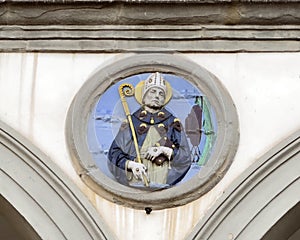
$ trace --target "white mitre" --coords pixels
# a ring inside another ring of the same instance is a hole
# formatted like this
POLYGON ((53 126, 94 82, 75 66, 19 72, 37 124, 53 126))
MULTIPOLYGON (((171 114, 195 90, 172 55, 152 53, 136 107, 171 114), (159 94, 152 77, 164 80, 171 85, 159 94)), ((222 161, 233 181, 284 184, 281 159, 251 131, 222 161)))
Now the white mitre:
POLYGON ((167 95, 167 89, 166 82, 161 73, 157 72, 156 72, 152 74, 145 80, 144 85, 143 91, 142 94, 142 98, 143 98, 146 92, 150 89, 154 87, 157 87, 164 91, 165 95, 167 95))

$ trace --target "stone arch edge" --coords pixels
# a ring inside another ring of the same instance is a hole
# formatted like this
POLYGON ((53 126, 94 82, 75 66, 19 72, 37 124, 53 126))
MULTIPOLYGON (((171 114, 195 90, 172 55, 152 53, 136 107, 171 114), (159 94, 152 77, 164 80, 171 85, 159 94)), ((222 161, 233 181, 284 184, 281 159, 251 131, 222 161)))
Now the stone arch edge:
POLYGON ((254 163, 225 190, 222 196, 213 206, 204 217, 194 228, 192 232, 184 239, 188 240, 204 240, 223 239, 230 236, 234 239, 261 239, 276 222, 300 201, 300 192, 299 188, 300 184, 300 129, 267 152, 254 163), (277 182, 269 188, 274 188, 274 191, 269 192, 266 187, 276 176, 277 182), (257 201, 257 196, 265 196, 265 201, 257 201), (249 206, 246 210, 241 212, 241 206, 249 206), (238 224, 241 219, 246 219, 242 224, 238 224), (252 210, 250 206, 258 205, 252 210), (277 206, 277 211, 271 208, 277 206), (222 236, 221 232, 225 233, 222 236), (231 231, 225 232, 230 229, 231 231), (233 231, 236 235, 232 234, 233 231))
POLYGON ((0 149, 1 163, 0 174, 1 182, 0 186, 1 194, 27 221, 41 238, 64 239, 79 239, 83 236, 87 239, 105 239, 109 240, 116 239, 109 229, 100 217, 97 211, 73 182, 43 153, 28 140, 19 134, 5 123, 0 120, 0 149), (42 225, 48 223, 47 227, 42 225), (35 209, 28 210, 30 207, 35 209))

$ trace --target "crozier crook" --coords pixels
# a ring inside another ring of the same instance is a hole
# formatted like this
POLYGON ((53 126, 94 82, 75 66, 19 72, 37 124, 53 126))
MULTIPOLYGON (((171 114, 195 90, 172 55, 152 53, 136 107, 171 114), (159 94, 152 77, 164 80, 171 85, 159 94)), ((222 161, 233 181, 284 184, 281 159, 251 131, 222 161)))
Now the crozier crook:
MULTIPOLYGON (((133 140, 136 152, 136 159, 138 163, 142 163, 140 153, 136 135, 134 127, 132 120, 130 111, 126 100, 126 97, 129 97, 134 95, 134 88, 132 84, 126 83, 119 86, 119 93, 123 107, 124 111, 129 123, 130 128, 133 138, 133 140)), ((149 183, 147 178, 144 174, 143 176, 143 181, 145 186, 148 187, 149 187, 149 183)))

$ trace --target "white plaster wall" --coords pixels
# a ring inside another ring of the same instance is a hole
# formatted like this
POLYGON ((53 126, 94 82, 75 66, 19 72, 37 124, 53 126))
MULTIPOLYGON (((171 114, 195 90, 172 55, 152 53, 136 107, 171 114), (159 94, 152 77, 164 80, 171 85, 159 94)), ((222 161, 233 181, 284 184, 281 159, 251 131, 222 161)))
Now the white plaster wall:
POLYGON ((231 95, 236 105, 240 123, 240 143, 237 154, 231 167, 225 176, 215 188, 198 200, 184 206, 173 209, 155 211, 148 215, 143 211, 134 210, 115 205, 99 197, 86 187, 77 176, 72 166, 65 141, 65 121, 68 109, 73 98, 82 85, 96 69, 122 56, 114 54, 72 54, 18 53, 0 53, 0 119, 28 138, 56 163, 82 190, 96 207, 103 218, 121 240, 133 239, 154 240, 172 239, 176 240, 183 239, 233 180, 260 156, 280 141, 300 128, 300 109, 298 105, 300 101, 300 53, 268 53, 264 54, 252 53, 228 54, 187 54, 186 57, 196 62, 217 76, 231 95))

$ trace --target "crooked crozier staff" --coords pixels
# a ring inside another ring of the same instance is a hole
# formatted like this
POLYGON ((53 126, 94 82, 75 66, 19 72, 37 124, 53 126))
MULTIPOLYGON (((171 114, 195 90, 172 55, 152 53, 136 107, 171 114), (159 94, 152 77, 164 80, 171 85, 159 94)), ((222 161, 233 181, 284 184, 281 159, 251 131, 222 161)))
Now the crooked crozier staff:
POLYGON ((141 81, 135 88, 135 98, 141 104, 141 108, 132 114, 129 121, 127 120, 123 122, 117 135, 111 145, 108 155, 109 169, 118 181, 123 184, 137 187, 145 185, 145 176, 151 187, 166 187, 174 185, 184 178, 191 165, 190 150, 184 131, 179 119, 172 115, 169 111, 165 109, 165 105, 169 102, 172 96, 172 89, 169 83, 165 81, 161 73, 156 72, 150 75, 145 81, 141 81), (134 138, 136 138, 137 145, 136 146, 134 138), (131 123, 133 127, 129 127, 131 123), (134 128, 134 134, 132 133, 134 128), (138 151, 136 150, 138 145, 138 151))
POLYGON ((121 98, 121 100, 130 128, 136 153, 136 157, 134 162, 129 162, 131 161, 125 162, 128 164, 125 169, 129 168, 133 171, 136 178, 138 178, 143 179, 145 186, 148 187, 149 185, 149 180, 147 175, 146 172, 147 169, 142 165, 141 166, 142 162, 139 150, 136 134, 132 120, 130 113, 130 111, 126 100, 126 96, 132 96, 134 92, 134 87, 130 84, 122 84, 119 88, 119 94, 121 98), (135 164, 136 161, 139 164, 135 164))

